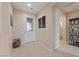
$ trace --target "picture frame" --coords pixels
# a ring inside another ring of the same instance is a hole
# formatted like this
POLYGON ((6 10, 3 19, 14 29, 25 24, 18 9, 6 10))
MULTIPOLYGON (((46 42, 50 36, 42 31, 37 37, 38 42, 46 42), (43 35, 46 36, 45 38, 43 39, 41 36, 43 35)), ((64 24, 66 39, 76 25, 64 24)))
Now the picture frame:
POLYGON ((13 27, 13 16, 14 15, 10 14, 10 26, 13 27))

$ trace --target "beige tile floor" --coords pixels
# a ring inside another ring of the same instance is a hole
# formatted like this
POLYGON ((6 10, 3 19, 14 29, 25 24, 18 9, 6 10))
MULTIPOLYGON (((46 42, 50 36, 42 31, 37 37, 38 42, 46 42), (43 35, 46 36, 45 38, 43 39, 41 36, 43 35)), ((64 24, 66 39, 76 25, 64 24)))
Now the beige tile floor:
POLYGON ((57 49, 63 51, 76 56, 79 57, 79 47, 73 46, 68 44, 66 41, 60 40, 60 47, 57 49))
POLYGON ((25 45, 18 47, 20 48, 12 49, 12 51, 11 56, 14 57, 75 57, 75 55, 70 54, 66 52, 61 51, 60 49, 55 51, 56 52, 51 52, 46 49, 47 48, 42 47, 39 43, 33 42, 34 43, 23 44, 25 45))

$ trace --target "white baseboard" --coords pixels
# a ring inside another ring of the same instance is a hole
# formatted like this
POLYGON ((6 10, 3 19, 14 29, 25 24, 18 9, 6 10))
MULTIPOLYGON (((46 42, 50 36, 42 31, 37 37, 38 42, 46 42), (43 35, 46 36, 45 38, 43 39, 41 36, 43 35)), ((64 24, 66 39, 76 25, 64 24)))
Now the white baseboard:
POLYGON ((21 43, 21 47, 22 46, 25 44, 29 44, 34 42, 38 42, 36 41, 30 41, 32 42, 21 43))

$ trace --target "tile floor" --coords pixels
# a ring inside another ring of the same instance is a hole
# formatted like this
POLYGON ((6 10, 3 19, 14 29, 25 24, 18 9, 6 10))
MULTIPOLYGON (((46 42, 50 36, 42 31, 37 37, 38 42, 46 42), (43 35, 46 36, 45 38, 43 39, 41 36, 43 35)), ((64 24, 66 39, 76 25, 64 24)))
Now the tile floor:
POLYGON ((60 49, 53 52, 48 51, 46 48, 42 47, 39 43, 33 42, 34 43, 23 44, 25 45, 18 47, 20 48, 12 49, 11 53, 12 51, 11 56, 14 57, 74 57, 76 56, 66 52, 64 52, 60 49))

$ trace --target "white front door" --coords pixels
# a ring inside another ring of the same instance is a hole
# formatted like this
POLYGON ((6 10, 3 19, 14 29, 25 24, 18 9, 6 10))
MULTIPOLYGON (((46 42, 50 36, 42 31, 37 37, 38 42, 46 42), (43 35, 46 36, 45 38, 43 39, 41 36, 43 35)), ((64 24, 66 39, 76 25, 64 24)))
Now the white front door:
POLYGON ((27 16, 26 21, 24 25, 24 29, 25 27, 24 32, 23 39, 23 43, 28 43, 29 42, 36 41, 35 38, 35 27, 34 29, 35 25, 35 22, 33 18, 28 18, 27 16))

